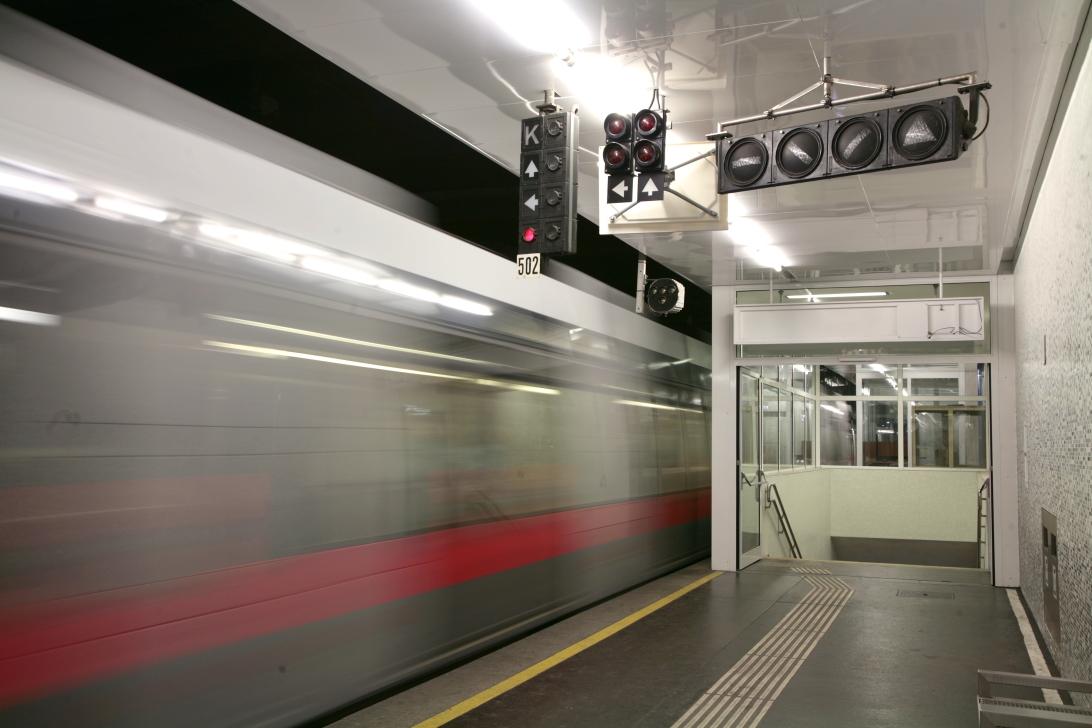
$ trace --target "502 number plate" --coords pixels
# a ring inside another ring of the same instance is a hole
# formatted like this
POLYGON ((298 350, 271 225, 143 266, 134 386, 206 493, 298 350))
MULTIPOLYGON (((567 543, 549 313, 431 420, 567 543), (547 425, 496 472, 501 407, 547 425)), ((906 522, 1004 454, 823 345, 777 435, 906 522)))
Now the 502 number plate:
POLYGON ((518 255, 516 260, 517 264, 517 276, 521 278, 539 277, 541 274, 541 254, 532 254, 518 255))

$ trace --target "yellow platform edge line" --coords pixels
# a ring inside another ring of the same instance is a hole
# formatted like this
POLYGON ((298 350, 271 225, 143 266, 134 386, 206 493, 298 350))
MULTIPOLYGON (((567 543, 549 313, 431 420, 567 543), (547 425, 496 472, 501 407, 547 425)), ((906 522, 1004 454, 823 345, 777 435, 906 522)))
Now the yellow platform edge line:
POLYGON ((413 728, 437 728, 463 715, 525 682, 624 629, 722 574, 718 571, 707 575, 668 595, 574 644, 497 684, 414 726, 413 728))

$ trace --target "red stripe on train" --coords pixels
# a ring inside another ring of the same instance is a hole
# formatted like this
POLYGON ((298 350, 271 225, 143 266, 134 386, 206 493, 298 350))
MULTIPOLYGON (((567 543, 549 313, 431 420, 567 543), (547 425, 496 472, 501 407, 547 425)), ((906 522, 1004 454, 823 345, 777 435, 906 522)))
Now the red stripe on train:
POLYGON ((229 568, 162 582, 89 595, 0 612, 0 705, 9 705, 110 677, 133 669, 322 620, 618 540, 710 516, 709 489, 432 532, 421 535, 229 568))

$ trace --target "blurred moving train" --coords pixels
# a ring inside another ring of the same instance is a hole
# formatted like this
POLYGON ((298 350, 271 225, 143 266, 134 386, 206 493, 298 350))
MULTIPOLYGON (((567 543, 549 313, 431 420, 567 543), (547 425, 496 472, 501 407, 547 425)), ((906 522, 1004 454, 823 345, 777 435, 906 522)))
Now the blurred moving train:
POLYGON ((227 229, 178 215, 131 224, 140 209, 112 209, 84 190, 62 204, 33 175, 9 166, 7 191, 0 189, 0 691, 0 724, 11 726, 292 726, 434 670, 706 555, 710 544, 709 374, 705 368, 536 314, 470 298, 426 280, 263 232, 227 229))

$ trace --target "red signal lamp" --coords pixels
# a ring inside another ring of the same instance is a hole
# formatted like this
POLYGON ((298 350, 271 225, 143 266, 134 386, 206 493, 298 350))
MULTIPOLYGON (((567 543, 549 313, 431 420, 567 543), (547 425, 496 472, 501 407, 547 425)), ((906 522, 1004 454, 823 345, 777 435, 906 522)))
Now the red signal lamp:
POLYGON ((535 241, 537 237, 537 233, 534 227, 526 227, 523 233, 523 240, 527 243, 531 243, 535 241))
POLYGON ((647 168, 655 166, 659 159, 660 155, 660 151, 659 146, 650 141, 642 141, 635 145, 634 154, 638 166, 642 168, 647 168))

